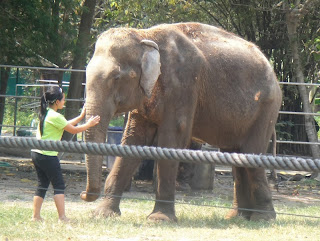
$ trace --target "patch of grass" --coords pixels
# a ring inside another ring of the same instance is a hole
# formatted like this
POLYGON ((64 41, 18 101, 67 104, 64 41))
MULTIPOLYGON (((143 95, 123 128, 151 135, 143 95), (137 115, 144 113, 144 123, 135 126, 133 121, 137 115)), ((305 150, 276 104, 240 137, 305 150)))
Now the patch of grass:
POLYGON ((18 195, 14 194, 10 195, 9 194, 7 198, 10 200, 14 200, 12 201, 17 200, 21 200, 21 201, 25 200, 25 197, 23 196, 18 195))
MULTIPOLYGON (((0 202, 0 240, 114 240, 122 239, 129 240, 252 240, 313 240, 320 235, 320 219, 281 215, 278 215, 277 220, 269 222, 250 222, 239 217, 231 220, 225 220, 224 217, 228 210, 206 206, 199 206, 184 204, 176 204, 178 223, 160 223, 147 221, 146 217, 152 210, 154 202, 148 201, 124 199, 121 203, 122 216, 105 219, 92 217, 91 213, 98 203, 87 203, 75 201, 66 201, 67 214, 73 222, 66 224, 59 223, 55 207, 52 201, 46 200, 43 205, 42 216, 45 221, 41 223, 31 222, 32 208, 32 202, 0 202)), ((277 208, 277 212, 315 216, 320 214, 320 207, 315 206, 298 208, 282 206, 277 208)))
POLYGON ((320 186, 320 182, 314 179, 305 179, 301 181, 301 184, 304 185, 312 187, 320 186))

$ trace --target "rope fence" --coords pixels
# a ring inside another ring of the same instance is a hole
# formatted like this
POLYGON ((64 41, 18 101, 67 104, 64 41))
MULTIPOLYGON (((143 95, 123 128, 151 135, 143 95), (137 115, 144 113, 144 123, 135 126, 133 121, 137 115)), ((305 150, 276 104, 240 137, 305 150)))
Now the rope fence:
POLYGON ((320 171, 320 159, 305 159, 298 157, 281 157, 277 156, 235 153, 224 153, 216 151, 197 151, 185 149, 176 149, 155 147, 143 146, 135 146, 119 145, 103 143, 63 141, 39 140, 35 138, 17 137, 0 137, 0 147, 33 149, 50 150, 62 152, 81 153, 96 155, 101 155, 116 156, 134 158, 160 160, 168 160, 192 163, 198 163, 217 164, 225 166, 231 166, 255 168, 265 168, 269 169, 301 171, 315 172, 320 171))

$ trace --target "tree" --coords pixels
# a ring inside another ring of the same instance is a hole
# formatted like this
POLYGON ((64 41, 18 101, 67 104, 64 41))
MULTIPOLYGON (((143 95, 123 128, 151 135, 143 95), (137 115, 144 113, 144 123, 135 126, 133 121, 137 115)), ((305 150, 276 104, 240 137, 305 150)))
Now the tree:
MULTIPOLYGON (((29 10, 34 8, 35 2, 33 1, 20 1, 14 0, 10 1, 6 0, 2 0, 0 5, 0 9, 2 13, 0 16, 0 63, 5 63, 10 65, 21 64, 25 64, 24 60, 31 57, 31 51, 24 47, 23 45, 26 40, 25 36, 24 36, 28 29, 27 25, 31 22, 30 17, 36 15, 35 11, 29 10), (23 6, 26 7, 27 10, 23 9, 23 6)), ((0 77, 1 79, 0 94, 5 96, 7 87, 8 80, 11 68, 2 68, 0 77)), ((0 124, 2 124, 4 116, 6 100, 5 97, 0 97, 0 124)), ((2 129, 2 126, 0 126, 0 134, 2 129)))
MULTIPOLYGON (((47 60, 46 62, 53 63, 49 66, 68 67, 70 64, 70 54, 74 46, 74 41, 77 32, 74 26, 79 22, 79 16, 77 13, 81 0, 53 0, 49 1, 27 0, 2 0, 0 7, 2 13, 0 16, 0 63, 5 64, 19 65, 46 66, 43 60, 47 60)), ((43 78, 57 79, 61 84, 63 72, 54 71, 42 72, 43 78)), ((5 99, 1 99, 0 116, 3 116, 4 110, 4 103, 5 99)), ((3 89, 6 85, 7 81, 5 77, 9 75, 3 75, 1 80, 3 89)))
MULTIPOLYGON (((308 0, 303 4, 300 3, 300 0, 296 0, 294 7, 289 7, 289 3, 285 1, 284 7, 286 11, 286 22, 288 31, 288 35, 292 52, 293 66, 293 72, 298 83, 305 83, 305 79, 302 68, 299 52, 299 43, 298 45, 299 37, 297 30, 301 19, 306 13, 313 3, 313 0, 308 0)), ((305 126, 309 141, 314 143, 318 142, 317 133, 313 124, 314 122, 314 117, 311 115, 305 115, 305 126)), ((309 101, 309 96, 306 87, 303 85, 299 85, 299 91, 302 98, 303 106, 303 111, 308 113, 312 113, 311 108, 309 101)), ((319 146, 315 144, 311 144, 311 149, 313 157, 318 159, 320 157, 320 153, 319 146)), ((319 176, 320 179, 319 173, 314 176, 319 176)))
MULTIPOLYGON (((83 5, 78 37, 75 49, 73 55, 73 63, 72 65, 73 69, 85 69, 87 61, 87 56, 91 39, 90 32, 93 20, 95 10, 96 0, 85 0, 83 5)), ((81 72, 72 72, 71 76, 69 89, 68 94, 68 99, 80 99, 82 95, 82 84, 84 80, 84 74, 81 72)), ((66 105, 66 118, 71 119, 79 114, 80 103, 78 102, 68 101, 66 105)), ((65 132, 63 137, 66 141, 71 139, 71 134, 65 132)))
MULTIPOLYGON (((1 82, 0 89, 0 95, 6 95, 6 92, 7 86, 10 70, 12 68, 0 68, 0 78, 1 82)), ((5 102, 6 104, 5 97, 0 97, 0 122, 1 124, 3 123, 5 107, 5 102)), ((0 135, 2 130, 2 125, 0 127, 0 135)))

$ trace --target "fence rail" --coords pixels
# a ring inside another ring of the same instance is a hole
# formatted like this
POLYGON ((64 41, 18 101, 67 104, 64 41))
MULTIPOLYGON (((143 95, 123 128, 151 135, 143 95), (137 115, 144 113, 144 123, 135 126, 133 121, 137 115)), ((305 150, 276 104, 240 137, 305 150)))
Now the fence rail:
POLYGON ((73 69, 56 68, 44 67, 25 66, 8 65, 1 65, 0 63, 0 67, 9 68, 22 68, 26 69, 43 70, 57 71, 74 72, 85 72, 85 70, 73 69))
POLYGON ((279 84, 286 85, 293 85, 300 86, 298 85, 307 86, 320 86, 320 83, 308 83, 292 82, 279 82, 279 84))
MULTIPOLYGON (((42 67, 27 66, 7 65, 1 65, 0 63, 0 68, 2 67, 22 69, 41 70, 57 71, 74 72, 85 72, 85 70, 73 69, 42 67)), ((284 115, 289 115, 320 116, 320 113, 295 112, 291 111, 279 111, 279 114, 284 115)), ((277 143, 288 144, 312 145, 319 145, 320 143, 316 142, 293 141, 291 141, 277 140, 277 143)), ((279 82, 279 84, 284 85, 295 85, 314 86, 320 86, 320 83, 308 83, 288 82, 279 82)), ((39 99, 42 97, 32 96, 20 96, 16 94, 17 95, 0 95, 0 97, 10 98, 21 99, 23 98, 28 99, 39 99)), ((81 102, 85 101, 85 97, 82 99, 65 99, 68 101, 74 101, 81 102)), ((25 85, 18 84, 18 86, 23 86, 25 85)), ((0 126, 7 127, 8 125, 7 126, 3 125, 0 125, 0 126)), ((41 85, 31 85, 33 86, 39 86, 41 85)), ((18 126, 21 127, 23 126, 18 126)))

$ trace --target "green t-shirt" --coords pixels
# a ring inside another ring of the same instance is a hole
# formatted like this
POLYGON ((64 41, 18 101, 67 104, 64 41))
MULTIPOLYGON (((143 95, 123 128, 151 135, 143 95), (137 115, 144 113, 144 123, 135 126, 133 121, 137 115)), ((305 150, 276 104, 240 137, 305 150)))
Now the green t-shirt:
MULTIPOLYGON (((64 129, 68 123, 68 122, 63 115, 57 112, 50 108, 47 108, 48 111, 44 121, 43 130, 43 134, 41 137, 40 130, 40 125, 38 125, 37 133, 36 135, 37 139, 44 140, 52 140, 56 141, 61 140, 62 134, 63 136, 64 129)), ((44 155, 53 156, 57 156, 59 152, 55 151, 37 150, 33 150, 31 151, 37 152, 44 155)))

